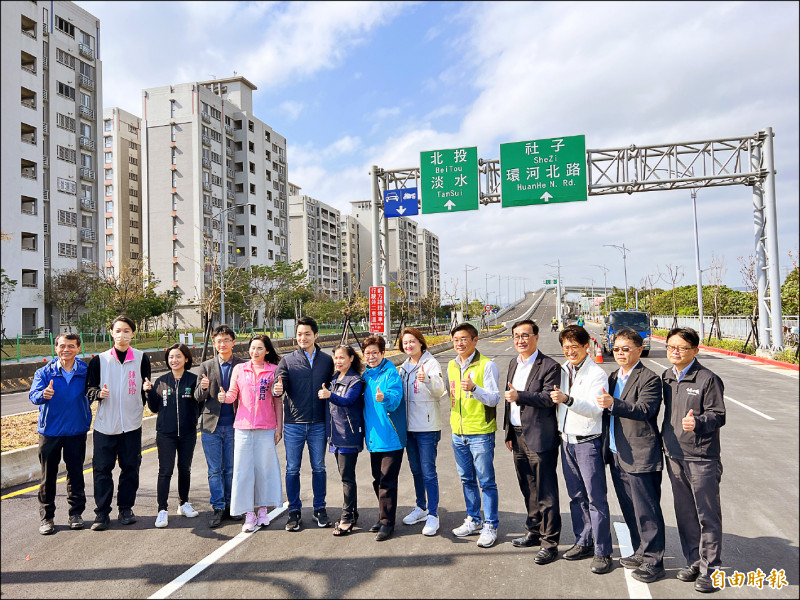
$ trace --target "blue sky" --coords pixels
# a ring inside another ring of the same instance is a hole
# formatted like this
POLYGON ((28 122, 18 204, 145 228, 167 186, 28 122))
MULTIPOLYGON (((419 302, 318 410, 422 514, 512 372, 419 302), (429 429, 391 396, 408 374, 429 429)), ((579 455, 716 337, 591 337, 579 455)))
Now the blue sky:
MULTIPOLYGON (((770 125, 775 131, 780 261, 783 273, 789 265, 787 251, 798 249, 798 4, 760 2, 579 3, 471 2, 403 3, 77 2, 101 19, 104 103, 141 114, 141 88, 241 74, 256 83, 255 114, 288 138, 289 179, 313 197, 349 213, 349 201, 369 198, 369 165, 391 168, 419 166, 419 151, 476 145, 482 158, 499 158, 499 143, 584 133, 590 149, 666 143, 750 135, 770 125)), ((479 267, 469 275, 470 288, 484 290, 485 275, 526 278, 530 289, 553 271, 544 264, 561 260, 563 281, 573 284, 603 283, 598 263, 609 266, 609 283, 623 284, 620 253, 602 244, 623 244, 632 249, 627 263, 629 284, 638 284, 644 276, 666 271, 666 264, 681 265, 687 272, 681 283, 694 283, 694 255, 689 191, 591 197, 585 203, 504 209, 494 204, 471 213, 420 216, 417 221, 440 236, 443 287, 464 289, 464 263, 479 267)), ((733 287, 742 285, 737 258, 753 252, 752 189, 741 186, 698 191, 701 267, 709 266, 713 253, 725 260, 724 280, 733 287)), ((497 278, 490 280, 491 301, 496 301, 497 278)))

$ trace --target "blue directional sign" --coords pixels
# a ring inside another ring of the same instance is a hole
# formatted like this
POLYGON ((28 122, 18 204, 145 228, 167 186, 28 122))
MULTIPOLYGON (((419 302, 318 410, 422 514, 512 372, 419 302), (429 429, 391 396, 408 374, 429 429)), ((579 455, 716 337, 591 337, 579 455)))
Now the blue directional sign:
POLYGON ((385 217, 405 217, 419 214, 418 205, 418 191, 416 187, 410 188, 391 190, 384 191, 384 207, 385 217))

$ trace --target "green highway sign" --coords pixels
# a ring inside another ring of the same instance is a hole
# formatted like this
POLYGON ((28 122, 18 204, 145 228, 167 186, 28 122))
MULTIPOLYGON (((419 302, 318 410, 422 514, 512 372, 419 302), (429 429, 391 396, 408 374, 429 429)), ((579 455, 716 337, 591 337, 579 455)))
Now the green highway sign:
POLYGON ((578 201, 586 201, 588 197, 586 170, 586 156, 585 135, 546 139, 500 144, 501 207, 508 207, 578 201))
POLYGON ((544 285, 557 285, 558 281, 557 279, 548 279, 544 280, 544 285))
POLYGON ((420 180, 421 206, 423 214, 477 210, 479 206, 479 183, 477 147, 451 149, 420 152, 420 180))

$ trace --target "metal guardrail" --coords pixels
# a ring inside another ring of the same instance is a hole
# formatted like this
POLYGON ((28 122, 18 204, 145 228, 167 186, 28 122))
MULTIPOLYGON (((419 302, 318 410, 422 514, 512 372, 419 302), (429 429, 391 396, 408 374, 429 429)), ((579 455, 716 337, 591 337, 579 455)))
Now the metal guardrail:
MULTIPOLYGON (((738 316, 719 316, 719 329, 723 338, 729 338, 741 340, 745 340, 750 332, 750 323, 748 317, 738 316)), ((678 315, 677 322, 678 327, 689 327, 699 331, 699 327, 700 323, 699 316, 684 316, 678 315)), ((800 324, 800 318, 797 316, 788 316, 784 315, 782 319, 782 325, 790 332, 800 324)), ((660 329, 668 329, 672 327, 673 321, 673 315, 653 315, 652 319, 658 319, 660 329)), ((710 330, 713 318, 709 316, 704 316, 704 329, 707 333, 710 330)))

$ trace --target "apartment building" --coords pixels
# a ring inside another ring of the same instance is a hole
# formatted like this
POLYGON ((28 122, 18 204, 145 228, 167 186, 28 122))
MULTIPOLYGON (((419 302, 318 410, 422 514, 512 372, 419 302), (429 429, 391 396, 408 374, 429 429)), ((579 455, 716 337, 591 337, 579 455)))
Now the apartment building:
MULTIPOLYGON (((145 262, 160 281, 162 289, 173 289, 181 293, 177 318, 187 326, 200 326, 200 302, 210 284, 228 266, 268 265, 289 259, 287 189, 286 139, 253 114, 252 94, 257 88, 243 76, 186 83, 143 90, 142 118, 144 122, 143 155, 143 231, 145 262)), ((237 322, 226 315, 228 322, 237 322)))
POLYGON ((103 110, 103 145, 102 149, 103 163, 103 205, 104 233, 101 241, 103 270, 106 275, 113 276, 126 266, 139 264, 142 259, 142 216, 141 193, 142 185, 141 162, 141 118, 119 108, 113 107, 103 110))
MULTIPOLYGON (((342 294, 342 271, 340 211, 310 196, 296 194, 289 196, 289 223, 290 255, 291 261, 302 260, 303 268, 307 270, 309 280, 315 292, 322 292, 334 298, 340 298, 342 294)), ((300 188, 290 183, 290 190, 299 192, 300 188)))
POLYGON ((440 296, 440 271, 439 240, 437 236, 427 229, 423 228, 418 233, 419 288, 420 297, 425 297, 432 293, 435 296, 440 296))
POLYGON ((355 289, 360 287, 365 290, 363 282, 371 283, 372 247, 372 240, 367 229, 352 215, 342 215, 340 221, 341 243, 342 277, 342 286, 343 296, 353 294, 355 289))
POLYGON ((1 262, 5 275, 17 282, 3 316, 3 327, 7 336, 34 334, 46 330, 56 333, 73 323, 78 315, 59 315, 56 309, 45 302, 45 283, 48 276, 56 272, 71 270, 98 271, 98 142, 100 138, 97 112, 102 105, 102 69, 99 50, 100 23, 96 17, 71 2, 51 2, 1 2, 0 7, 2 18, 2 72, 3 90, 0 107, 3 137, 2 152, 2 223, 1 262))

